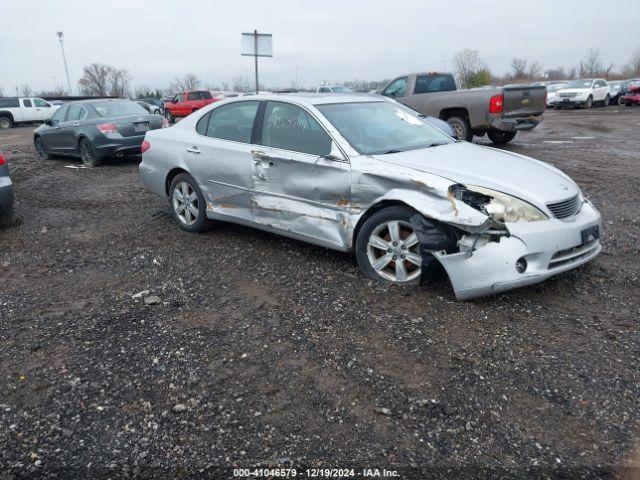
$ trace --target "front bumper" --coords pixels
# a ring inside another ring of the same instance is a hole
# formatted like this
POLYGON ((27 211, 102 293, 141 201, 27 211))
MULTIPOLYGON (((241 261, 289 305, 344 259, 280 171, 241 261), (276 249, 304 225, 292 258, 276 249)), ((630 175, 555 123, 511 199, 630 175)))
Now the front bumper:
POLYGON ((600 214, 590 203, 585 202, 577 215, 569 219, 561 220, 553 218, 546 221, 507 224, 510 236, 500 237, 499 242, 490 242, 478 248, 470 254, 466 252, 450 254, 433 253, 447 271, 457 298, 462 300, 496 293, 523 286, 539 283, 556 274, 575 268, 592 260, 601 250, 600 242, 596 239, 583 243, 582 232, 597 225, 602 232, 602 223, 600 214), (516 270, 516 262, 523 257, 527 263, 527 268, 522 274, 516 270))
POLYGON ((566 98, 559 98, 557 102, 556 100, 555 106, 583 106, 587 103, 587 98, 572 97, 568 98, 564 97, 566 98))
POLYGON ((536 127, 543 119, 543 115, 533 115, 525 117, 515 117, 511 118, 507 117, 489 117, 489 124, 495 129, 508 132, 524 130, 530 130, 536 127))
POLYGON ((15 199, 14 188, 12 183, 10 177, 6 176, 0 176, 0 216, 8 215, 12 213, 15 199))
POLYGON ((110 134, 104 135, 102 139, 97 140, 94 144, 94 146, 96 153, 99 158, 117 155, 140 154, 142 142, 144 141, 145 136, 144 132, 140 135, 124 137, 119 134, 110 134))

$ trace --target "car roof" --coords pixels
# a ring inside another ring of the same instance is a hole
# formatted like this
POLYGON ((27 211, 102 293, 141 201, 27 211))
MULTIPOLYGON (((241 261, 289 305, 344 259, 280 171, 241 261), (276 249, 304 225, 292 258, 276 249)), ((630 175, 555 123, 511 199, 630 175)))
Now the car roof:
POLYGON ((343 93, 339 94, 323 93, 313 93, 299 92, 297 93, 275 94, 267 94, 256 96, 247 96, 230 99, 230 101, 240 101, 257 100, 290 101, 307 105, 316 105, 342 103, 375 102, 384 102, 388 100, 376 94, 360 93, 343 93))

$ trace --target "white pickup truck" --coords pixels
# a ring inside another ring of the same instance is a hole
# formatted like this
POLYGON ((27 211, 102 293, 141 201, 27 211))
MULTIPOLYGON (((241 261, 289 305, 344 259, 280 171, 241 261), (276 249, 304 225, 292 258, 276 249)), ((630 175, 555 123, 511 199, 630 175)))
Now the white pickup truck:
POLYGON ((0 97, 0 129, 4 129, 11 128, 14 124, 34 122, 43 122, 49 119, 57 107, 40 98, 0 97))

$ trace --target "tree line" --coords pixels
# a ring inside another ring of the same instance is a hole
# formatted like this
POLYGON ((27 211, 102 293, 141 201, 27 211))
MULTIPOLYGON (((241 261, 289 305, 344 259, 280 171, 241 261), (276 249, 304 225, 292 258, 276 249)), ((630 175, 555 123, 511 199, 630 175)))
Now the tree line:
MULTIPOLYGON (((501 76, 494 75, 477 49, 464 49, 456 53, 453 60, 454 74, 462 87, 471 88, 489 85, 545 80, 552 81, 591 77, 600 77, 610 79, 623 79, 640 76, 640 47, 632 53, 628 62, 616 71, 613 63, 605 64, 598 49, 590 49, 577 65, 566 71, 564 67, 546 68, 539 62, 517 57, 510 59, 510 72, 501 76)), ((131 89, 132 76, 128 70, 101 63, 93 63, 83 67, 81 76, 78 81, 79 91, 81 95, 144 98, 160 98, 173 95, 177 92, 202 88, 214 91, 227 91, 246 92, 253 89, 253 85, 245 75, 233 76, 232 81, 219 84, 209 83, 205 84, 193 73, 188 73, 181 77, 176 77, 167 88, 151 88, 143 84, 131 89)), ((344 85, 355 90, 380 90, 389 80, 357 80, 345 81, 344 85)), ((53 90, 38 92, 40 96, 62 96, 69 93, 61 86, 56 86, 53 90)), ((28 84, 23 84, 20 88, 16 88, 16 94, 27 97, 34 93, 28 84)), ((5 93, 0 88, 0 97, 5 93)), ((264 85, 260 85, 260 89, 265 89, 264 85)))

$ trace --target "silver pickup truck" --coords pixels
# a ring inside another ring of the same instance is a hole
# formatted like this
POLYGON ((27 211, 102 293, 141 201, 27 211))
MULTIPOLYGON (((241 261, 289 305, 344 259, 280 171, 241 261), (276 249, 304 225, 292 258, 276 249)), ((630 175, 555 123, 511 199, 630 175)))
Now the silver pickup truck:
POLYGON ((431 72, 408 74, 395 79, 385 86, 381 93, 402 103, 423 114, 444 120, 451 125, 459 139, 471 141, 474 135, 482 136, 486 133, 493 143, 503 144, 511 141, 519 130, 531 130, 540 123, 546 106, 546 88, 542 86, 530 86, 516 85, 501 87, 458 90, 453 75, 446 73, 431 72))

